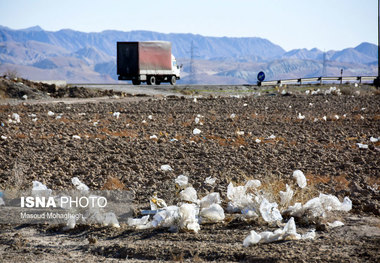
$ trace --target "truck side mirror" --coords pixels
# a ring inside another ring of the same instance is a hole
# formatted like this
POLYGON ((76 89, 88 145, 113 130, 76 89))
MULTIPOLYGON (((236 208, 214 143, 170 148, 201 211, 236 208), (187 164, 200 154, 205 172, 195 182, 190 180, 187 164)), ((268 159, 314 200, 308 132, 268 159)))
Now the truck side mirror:
POLYGON ((183 66, 183 64, 181 64, 180 67, 181 69, 183 66))

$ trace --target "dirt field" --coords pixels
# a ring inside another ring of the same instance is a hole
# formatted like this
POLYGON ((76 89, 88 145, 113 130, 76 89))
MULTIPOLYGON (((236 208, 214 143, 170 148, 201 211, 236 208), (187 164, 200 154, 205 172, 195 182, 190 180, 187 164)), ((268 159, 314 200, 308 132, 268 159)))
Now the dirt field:
POLYGON ((149 197, 156 191, 169 205, 179 202, 174 180, 180 174, 186 174, 200 197, 212 192, 219 192, 225 208, 227 201, 226 193, 229 182, 242 185, 249 179, 260 179, 264 190, 272 192, 274 198, 289 184, 296 187, 291 177, 293 170, 300 169, 306 176, 308 184, 300 198, 303 203, 321 193, 336 195, 342 201, 346 195, 352 200, 353 208, 349 213, 330 213, 327 218, 307 223, 296 220, 297 232, 303 234, 313 227, 317 230, 315 240, 280 241, 243 247, 242 242, 252 229, 258 232, 277 229, 259 220, 245 220, 240 214, 228 214, 222 223, 202 225, 198 234, 184 231, 169 232, 166 228, 138 230, 121 223, 121 229, 82 225, 68 231, 47 225, 24 225, 4 224, 0 226, 0 262, 97 262, 125 260, 129 262, 161 261, 292 262, 380 262, 380 230, 380 142, 370 141, 380 136, 380 98, 375 91, 358 93, 351 92, 341 95, 296 95, 264 94, 259 96, 246 92, 238 98, 225 95, 199 98, 195 101, 191 92, 186 91, 176 97, 157 96, 116 98, 91 101, 86 103, 49 103, 29 101, 0 105, 0 137, 0 189, 31 189, 33 180, 41 181, 53 190, 72 188, 71 178, 76 176, 92 189, 101 189, 110 178, 116 178, 122 187, 134 193, 135 217, 140 210, 149 208, 149 197), (325 226, 335 220, 343 221, 344 226, 330 229, 325 226), (211 186, 203 182, 209 176, 217 178, 215 185, 211 186), (20 123, 9 123, 13 113, 20 114, 20 123), (168 163, 174 171, 161 171, 160 166, 168 163), (199 135, 192 134, 195 128, 202 130, 199 135), (359 148, 358 143, 369 145, 366 149, 359 148), (199 114, 200 124, 194 121, 199 114), (117 119, 113 112, 121 112, 117 119))

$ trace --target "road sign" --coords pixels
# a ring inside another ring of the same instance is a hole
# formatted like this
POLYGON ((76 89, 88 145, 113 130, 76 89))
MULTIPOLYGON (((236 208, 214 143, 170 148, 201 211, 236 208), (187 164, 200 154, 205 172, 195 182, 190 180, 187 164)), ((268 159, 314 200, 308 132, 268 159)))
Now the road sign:
POLYGON ((262 82, 263 80, 264 82, 265 77, 265 73, 262 71, 260 71, 257 76, 258 81, 262 82))

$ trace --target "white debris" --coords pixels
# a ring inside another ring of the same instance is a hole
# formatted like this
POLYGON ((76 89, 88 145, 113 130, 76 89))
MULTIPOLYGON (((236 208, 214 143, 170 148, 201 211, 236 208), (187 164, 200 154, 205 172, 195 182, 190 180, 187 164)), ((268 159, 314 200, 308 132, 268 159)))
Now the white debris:
POLYGON ((319 94, 321 90, 319 89, 315 90, 314 89, 311 93, 311 95, 315 95, 319 94))
POLYGON ((33 113, 31 114, 29 114, 28 117, 32 117, 33 118, 37 117, 37 115, 33 113))
POLYGON ((240 136, 244 135, 244 131, 238 131, 235 133, 239 136, 240 136))
POLYGON ((306 240, 311 239, 315 239, 316 236, 315 229, 312 229, 310 230, 304 234, 302 236, 301 234, 301 239, 306 240))
POLYGON ((50 111, 48 111, 47 115, 50 116, 54 116, 56 114, 54 112, 50 111))
POLYGON ((325 116, 323 116, 323 120, 326 121, 327 121, 327 117, 325 116))
POLYGON ((211 176, 209 177, 207 177, 204 182, 206 184, 211 185, 215 184, 216 180, 216 178, 212 178, 211 176))
POLYGON ((167 205, 165 201, 157 196, 158 195, 157 192, 154 192, 152 197, 150 199, 150 204, 151 210, 156 210, 167 207, 167 205))
POLYGON ((32 195, 37 196, 50 196, 52 192, 52 190, 47 188, 47 186, 42 183, 38 181, 32 181, 33 186, 32 189, 32 195))
POLYGON ((275 139, 276 137, 276 136, 272 134, 272 135, 267 138, 269 139, 275 139))
POLYGON ((368 145, 367 144, 357 143, 357 146, 361 149, 368 149, 368 145))
POLYGON ((300 188, 302 188, 306 187, 307 183, 306 181, 306 177, 305 177, 303 172, 299 170, 295 170, 293 173, 293 178, 296 179, 297 183, 300 188))
POLYGON ((194 120, 196 124, 198 124, 200 120, 197 116, 194 120))
POLYGON ((150 115, 149 114, 148 119, 152 120, 154 118, 152 117, 154 116, 150 115))
POLYGON ((140 123, 145 124, 146 122, 146 120, 144 120, 140 123))
POLYGON ((119 120, 120 112, 114 112, 113 115, 114 118, 115 116, 117 120, 118 118, 119 120))
POLYGON ((344 226, 344 223, 340 221, 336 220, 338 221, 334 221, 333 223, 327 223, 328 227, 330 228, 334 228, 344 226))
POLYGON ((334 115, 335 119, 339 120, 340 116, 339 118, 339 115, 335 115, 335 117, 334 115))
POLYGON ((196 127, 193 131, 193 134, 196 135, 200 134, 201 132, 202 131, 197 128, 196 127))
POLYGON ((102 214, 102 217, 99 223, 100 223, 104 226, 109 226, 117 228, 120 228, 120 225, 115 214, 112 212, 109 212, 102 214))
POLYGON ((20 115, 16 113, 13 113, 12 116, 13 120, 17 123, 20 123, 20 115))
POLYGON ((186 204, 182 204, 179 208, 179 212, 180 218, 179 225, 181 229, 185 229, 193 231, 197 234, 200 229, 200 226, 198 222, 197 216, 198 214, 196 206, 194 204, 190 204, 184 203, 186 204))
POLYGON ((309 106, 313 106, 313 103, 309 103, 309 106))
POLYGON ((205 208, 204 208, 200 211, 200 215, 202 219, 202 223, 205 222, 209 223, 214 222, 220 222, 224 220, 225 218, 225 216, 223 208, 218 204, 211 204, 209 207, 205 208))
POLYGON ((175 182, 178 186, 182 188, 182 187, 186 187, 188 184, 188 177, 184 175, 179 175, 175 180, 175 182))
POLYGON ((77 135, 73 135, 72 138, 75 139, 81 139, 81 137, 77 135))
POLYGON ((253 195, 248 193, 246 193, 246 188, 243 186, 238 186, 234 187, 232 182, 230 182, 227 188, 227 197, 230 201, 228 203, 227 207, 227 211, 231 213, 235 212, 239 212, 243 209, 247 207, 251 207, 254 206, 253 199, 252 201, 253 195))
POLYGON ((287 183, 286 186, 286 190, 285 192, 281 191, 279 192, 280 198, 281 202, 280 200, 281 205, 289 204, 293 196, 293 192, 294 193, 290 186, 287 183))
POLYGON ((305 93, 307 95, 311 94, 310 93, 310 90, 306 90, 305 93))
POLYGON ((244 247, 247 247, 251 245, 259 243, 261 239, 261 236, 258 234, 253 230, 252 230, 248 236, 244 239, 243 244, 244 247))
POLYGON ((153 220, 150 224, 154 227, 171 227, 176 224, 176 223, 179 219, 180 215, 179 214, 179 207, 177 206, 168 206, 159 211, 154 215, 153 220))
POLYGON ((195 97, 194 96, 193 102, 197 103, 195 102, 197 102, 197 98, 195 97))
POLYGON ((300 120, 305 119, 305 115, 303 115, 300 113, 298 113, 297 119, 302 119, 300 120))
POLYGON ((0 197, 0 206, 5 206, 5 203, 2 197, 0 197))
POLYGON ((200 201, 200 208, 206 208, 210 207, 213 204, 221 204, 221 201, 220 194, 216 192, 212 193, 211 193, 203 197, 200 201))
POLYGON ((233 119, 236 117, 236 113, 235 115, 234 113, 230 115, 230 118, 233 119))
POLYGON ((354 85, 356 89, 358 87, 358 83, 354 83, 356 84, 354 85))
POLYGON ((3 135, 1 137, 2 140, 7 140, 8 137, 3 135))
POLYGON ((151 140, 156 139, 157 139, 159 138, 155 135, 151 135, 150 138, 151 140))
POLYGON ((261 140, 259 139, 255 139, 256 144, 257 143, 261 143, 261 140))
POLYGON ((89 187, 80 181, 77 177, 73 177, 71 180, 73 185, 82 193, 87 193, 89 191, 89 187))
POLYGON ((266 222, 273 222, 279 220, 279 221, 283 219, 282 218, 280 211, 277 208, 278 206, 276 202, 271 203, 265 198, 264 197, 260 205, 260 211, 261 215, 266 222))
POLYGON ((140 218, 128 218, 127 224, 130 226, 137 226, 146 225, 148 222, 150 217, 151 216, 147 215, 140 218))
POLYGON ((281 92, 281 95, 286 95, 287 93, 287 92, 284 88, 281 92))
POLYGON ((32 122, 36 122, 38 119, 37 118, 33 118, 32 121, 32 122))
POLYGON ((162 171, 173 171, 172 167, 169 165, 161 165, 161 167, 160 167, 162 171))
POLYGON ((247 107, 248 105, 249 104, 245 103, 244 102, 243 107, 247 107))
POLYGON ((314 118, 314 122, 318 122, 318 118, 314 118))
POLYGON ((260 181, 256 179, 252 180, 247 181, 245 185, 244 186, 244 187, 246 191, 250 189, 256 189, 260 187, 261 185, 261 181, 260 181))
MULTIPOLYGON (((77 115, 82 116, 86 116, 86 113, 80 113, 77 115)), ((62 114, 61 113, 61 115, 62 115, 62 114)))
POLYGON ((28 96, 26 94, 22 96, 23 101, 24 100, 27 100, 28 98, 28 96))
POLYGON ((370 138, 370 142, 375 143, 379 141, 379 138, 376 138, 371 136, 370 138))
POLYGON ((192 187, 188 187, 181 191, 179 195, 181 200, 184 201, 195 203, 199 202, 198 201, 197 194, 196 190, 192 187))

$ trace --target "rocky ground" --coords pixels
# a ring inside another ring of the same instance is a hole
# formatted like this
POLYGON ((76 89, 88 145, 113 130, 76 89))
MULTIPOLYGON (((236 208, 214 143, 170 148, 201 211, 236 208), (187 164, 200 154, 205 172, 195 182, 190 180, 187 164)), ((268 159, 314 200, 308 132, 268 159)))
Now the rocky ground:
POLYGON ((316 95, 271 93, 260 95, 246 92, 238 97, 213 95, 194 99, 192 92, 175 96, 154 96, 139 98, 123 98, 85 103, 56 103, 26 102, 0 105, 0 189, 31 189, 33 180, 41 181, 53 190, 72 188, 71 178, 76 176, 92 189, 102 189, 111 180, 117 181, 117 187, 133 192, 135 217, 141 209, 149 209, 149 198, 155 191, 169 204, 176 204, 178 197, 174 179, 181 174, 186 174, 200 197, 214 191, 220 193, 225 206, 227 185, 231 182, 243 184, 250 179, 260 179, 264 190, 272 193, 273 201, 277 201, 279 191, 285 191, 285 184, 292 184, 292 172, 298 168, 305 173, 309 184, 298 201, 304 202, 323 193, 336 195, 341 201, 345 195, 353 201, 353 209, 348 213, 333 214, 328 220, 338 219, 345 223, 343 227, 328 229, 324 220, 306 225, 296 221, 300 234, 313 227, 317 229, 315 240, 283 241, 246 247, 241 243, 251 230, 262 231, 276 229, 257 221, 247 221, 236 215, 228 215, 223 223, 202 225, 198 234, 181 231, 172 233, 165 229, 135 230, 125 224, 118 229, 83 225, 69 231, 47 225, 25 225, 1 224, 0 249, 4 262, 27 261, 108 261, 124 259, 135 262, 150 261, 246 261, 283 262, 294 261, 317 262, 375 262, 380 260, 378 249, 380 242, 380 157, 380 142, 372 140, 380 136, 380 108, 378 91, 352 92, 342 94, 316 95), (203 181, 209 176, 217 178, 215 185, 209 186, 203 181), (161 166, 167 164, 172 167, 173 171, 162 171, 161 166), (18 123, 12 113, 17 113, 21 119, 18 123), (202 132, 197 135, 192 134, 195 127, 202 132), (360 148, 357 143, 366 144, 368 148, 360 148))

